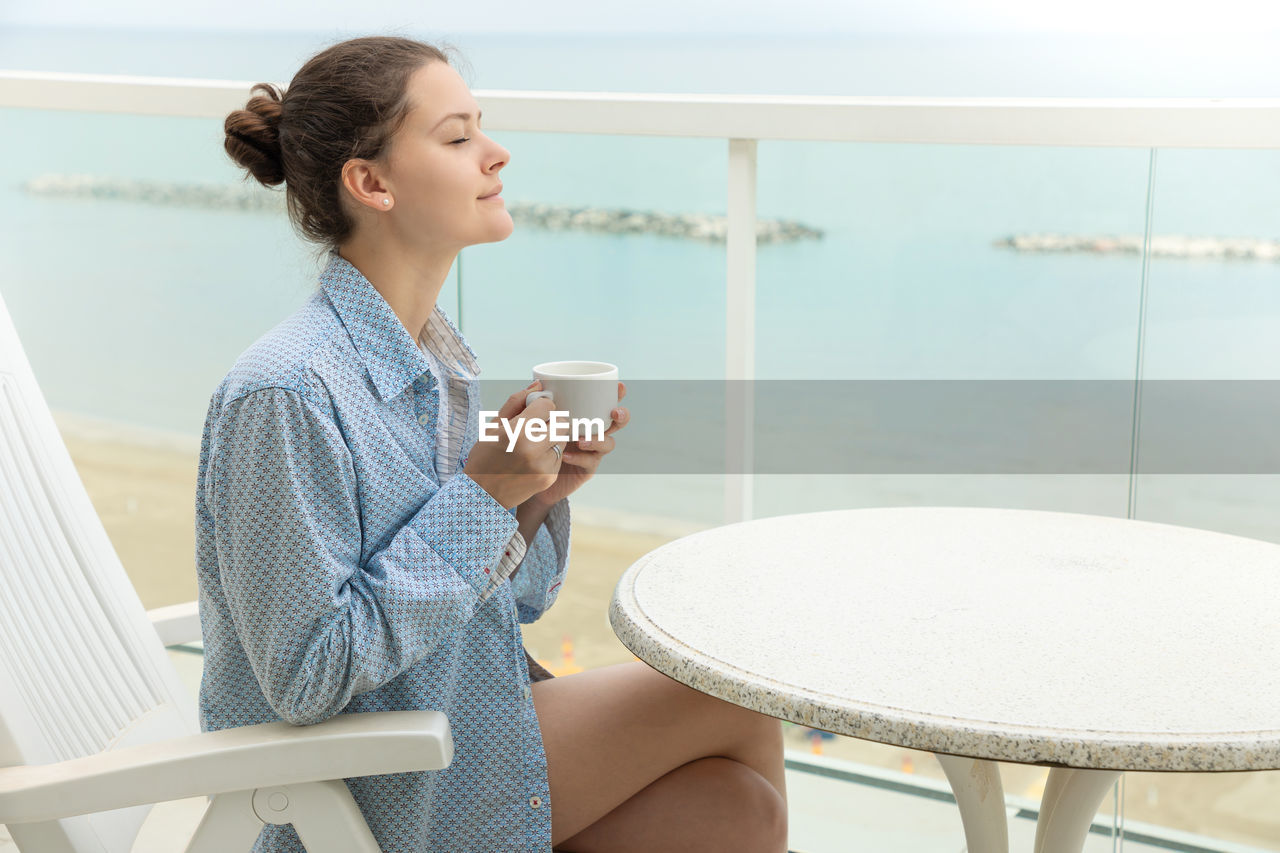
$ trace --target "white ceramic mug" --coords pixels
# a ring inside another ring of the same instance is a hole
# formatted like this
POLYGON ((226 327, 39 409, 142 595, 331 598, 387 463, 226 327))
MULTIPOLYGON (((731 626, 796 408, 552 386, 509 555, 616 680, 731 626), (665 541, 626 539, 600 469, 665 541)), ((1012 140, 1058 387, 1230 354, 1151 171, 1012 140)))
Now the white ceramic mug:
POLYGON ((533 378, 541 381, 543 392, 529 392, 526 396, 526 406, 534 399, 545 396, 549 392, 556 411, 568 411, 570 420, 587 418, 600 419, 606 431, 612 424, 612 410, 618 406, 618 367, 612 364, 590 361, 559 361, 539 364, 532 369, 533 378))

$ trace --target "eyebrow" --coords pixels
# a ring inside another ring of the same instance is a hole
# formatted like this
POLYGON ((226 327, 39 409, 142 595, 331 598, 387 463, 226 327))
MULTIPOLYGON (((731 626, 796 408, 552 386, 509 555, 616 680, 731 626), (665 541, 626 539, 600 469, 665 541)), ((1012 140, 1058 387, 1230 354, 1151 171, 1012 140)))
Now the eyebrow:
MULTIPOLYGON (((471 117, 471 113, 454 113, 444 117, 433 129, 433 131, 443 124, 446 121, 456 118, 462 119, 464 121, 468 121, 471 117)), ((482 111, 478 111, 477 116, 477 122, 481 119, 483 114, 482 111)))

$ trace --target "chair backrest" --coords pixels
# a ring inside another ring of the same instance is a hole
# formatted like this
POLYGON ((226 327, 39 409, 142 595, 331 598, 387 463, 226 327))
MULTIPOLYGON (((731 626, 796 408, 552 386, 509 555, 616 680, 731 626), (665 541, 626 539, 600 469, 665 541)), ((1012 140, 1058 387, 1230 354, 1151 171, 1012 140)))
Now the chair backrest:
MULTIPOLYGON (((167 656, 85 490, 30 367, 5 304, 0 297, 0 766, 45 764, 196 732, 194 704, 167 656)), ((20 849, 54 853, 129 853, 149 805, 37 824, 13 824, 7 828, 20 849)))

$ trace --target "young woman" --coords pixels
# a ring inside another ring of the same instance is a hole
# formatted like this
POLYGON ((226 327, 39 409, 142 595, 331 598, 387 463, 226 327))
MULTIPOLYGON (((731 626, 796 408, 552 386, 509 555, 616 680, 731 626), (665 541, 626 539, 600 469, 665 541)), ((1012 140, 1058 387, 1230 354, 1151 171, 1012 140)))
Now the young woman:
MULTIPOLYGON (((509 152, 481 130, 480 108, 442 50, 404 38, 371 37, 339 42, 306 62, 284 93, 267 83, 225 121, 226 151, 268 187, 285 183, 290 218, 303 236, 329 251, 318 289, 299 310, 246 349, 212 395, 204 431, 196 496, 197 554, 205 659, 199 706, 204 731, 283 719, 304 726, 340 713, 417 709, 442 710, 450 720, 457 753, 446 770, 346 779, 384 853, 463 851, 785 851, 786 817, 782 740, 779 721, 704 695, 636 661, 553 679, 523 651, 519 624, 536 621, 555 600, 566 573, 569 536, 568 496, 594 475, 630 415, 620 406, 603 441, 562 446, 521 437, 510 453, 503 442, 479 442, 476 356, 436 301, 449 271, 464 246, 506 239, 514 227, 499 193, 509 152)), ((536 383, 513 392, 499 415, 546 420, 552 403, 525 399, 536 383)), ((302 851, 293 827, 268 825, 254 851, 302 851)))

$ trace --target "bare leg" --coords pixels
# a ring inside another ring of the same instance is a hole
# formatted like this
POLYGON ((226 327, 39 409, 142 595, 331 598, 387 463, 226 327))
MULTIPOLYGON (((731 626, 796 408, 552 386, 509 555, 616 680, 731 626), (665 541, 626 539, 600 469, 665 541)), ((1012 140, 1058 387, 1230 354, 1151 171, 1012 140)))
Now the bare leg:
POLYGON ((762 776, 739 762, 719 757, 708 757, 685 764, 655 781, 596 822, 554 849, 566 853, 648 853, 677 850, 686 853, 721 851, 775 853, 786 850, 787 830, 785 805, 774 788, 762 776))
MULTIPOLYGON (((723 757, 746 766, 771 784, 785 811, 786 800, 782 735, 779 721, 688 688, 639 661, 591 670, 534 683, 532 690, 547 757, 554 845, 574 837, 675 769, 707 757, 723 757)), ((648 809, 671 807, 671 795, 648 797, 634 805, 643 820, 665 821, 664 812, 648 813, 648 809)), ((716 796, 695 786, 694 796, 716 796)), ((719 773, 736 771, 721 765, 719 773)))

